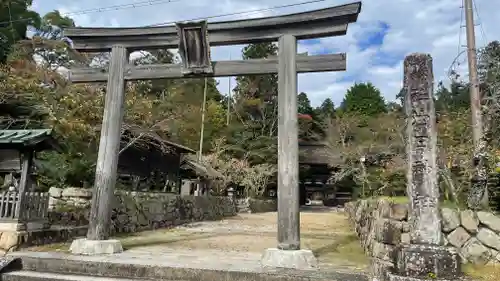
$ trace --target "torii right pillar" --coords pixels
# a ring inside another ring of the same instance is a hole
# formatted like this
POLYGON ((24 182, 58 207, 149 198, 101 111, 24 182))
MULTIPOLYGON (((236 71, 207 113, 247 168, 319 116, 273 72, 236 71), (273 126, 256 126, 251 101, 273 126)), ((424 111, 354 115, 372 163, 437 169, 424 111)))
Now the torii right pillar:
POLYGON ((297 38, 292 35, 285 34, 279 38, 278 69, 278 191, 277 247, 265 250, 261 262, 264 267, 299 269, 312 269, 317 268, 317 260, 311 250, 301 249, 300 238, 299 180, 298 153, 297 96, 297 69, 296 65, 297 47, 297 38))
POLYGON ((406 57, 404 63, 404 73, 405 105, 407 125, 407 162, 408 166, 407 181, 407 195, 410 201, 410 209, 409 216, 411 244, 400 247, 395 254, 395 264, 393 272, 388 273, 386 278, 390 281, 446 280, 458 280, 461 274, 461 263, 460 258, 456 250, 444 246, 441 229, 441 220, 439 204, 439 191, 437 177, 437 135, 435 109, 433 98, 433 86, 434 80, 432 66, 432 59, 430 55, 416 53, 406 57))

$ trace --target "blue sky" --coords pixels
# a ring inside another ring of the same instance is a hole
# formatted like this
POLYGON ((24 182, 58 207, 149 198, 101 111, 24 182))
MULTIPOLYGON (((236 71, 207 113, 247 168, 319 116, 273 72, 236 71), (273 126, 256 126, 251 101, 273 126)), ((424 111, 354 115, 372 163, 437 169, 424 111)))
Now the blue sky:
MULTIPOLYGON (((346 36, 309 40, 299 42, 299 52, 308 52, 312 54, 322 54, 343 52, 347 53, 347 72, 299 74, 299 91, 307 92, 314 106, 318 106, 325 98, 331 98, 336 105, 340 104, 347 89, 356 82, 371 82, 380 89, 387 101, 394 100, 402 85, 402 61, 406 55, 416 51, 432 54, 436 81, 449 82, 448 73, 454 58, 465 49, 460 45, 465 45, 465 30, 461 27, 461 0, 365 0, 358 22, 350 26, 346 36)), ((152 0, 148 5, 139 4, 132 8, 120 9, 104 9, 99 12, 99 8, 136 3, 145 3, 145 0, 113 0, 101 1, 95 0, 77 1, 57 0, 34 0, 34 9, 42 14, 56 9, 73 17, 79 26, 103 26, 107 27, 140 26, 158 23, 193 19, 244 11, 255 10, 294 3, 303 2, 305 0, 190 0, 152 0)), ((500 40, 500 18, 497 13, 500 8, 500 0, 475 0, 478 11, 476 22, 482 24, 476 27, 477 45, 482 47, 487 41, 500 40)), ((215 21, 285 14, 349 3, 355 1, 344 1, 326 0, 316 3, 262 12, 209 19, 215 21)), ((241 57, 241 46, 214 47, 211 54, 214 60, 236 59, 241 57)), ((466 75, 466 58, 463 54, 458 60, 461 64, 455 69, 466 75)), ((219 90, 223 93, 228 93, 228 78, 220 78, 219 90)))

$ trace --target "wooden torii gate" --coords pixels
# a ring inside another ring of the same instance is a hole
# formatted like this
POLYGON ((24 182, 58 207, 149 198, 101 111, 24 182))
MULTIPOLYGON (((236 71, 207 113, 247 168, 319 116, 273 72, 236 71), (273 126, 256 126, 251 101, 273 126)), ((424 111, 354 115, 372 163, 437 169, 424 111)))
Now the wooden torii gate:
POLYGON ((311 72, 342 71, 346 69, 346 54, 336 54, 309 56, 297 55, 297 40, 345 35, 349 24, 357 21, 361 8, 361 1, 350 4, 306 12, 274 17, 209 23, 205 21, 182 23, 176 25, 161 27, 121 28, 69 28, 64 31, 64 35, 72 40, 74 49, 81 52, 102 52, 111 51, 110 69, 70 69, 70 80, 74 83, 107 82, 105 105, 88 233, 86 239, 75 240, 71 248, 74 253, 94 254, 120 252, 122 248, 118 241, 109 240, 111 218, 111 203, 116 181, 117 164, 124 103, 124 89, 126 81, 141 80, 213 76, 212 77, 278 73, 278 245, 276 251, 269 251, 268 260, 276 253, 286 252, 297 256, 296 252, 300 250, 300 237, 298 171, 297 81, 297 73, 311 72), (210 46, 219 46, 268 42, 279 41, 279 58, 223 61, 210 62, 210 46), (135 66, 128 64, 129 52, 157 48, 178 48, 182 58, 182 64, 164 64, 135 66))

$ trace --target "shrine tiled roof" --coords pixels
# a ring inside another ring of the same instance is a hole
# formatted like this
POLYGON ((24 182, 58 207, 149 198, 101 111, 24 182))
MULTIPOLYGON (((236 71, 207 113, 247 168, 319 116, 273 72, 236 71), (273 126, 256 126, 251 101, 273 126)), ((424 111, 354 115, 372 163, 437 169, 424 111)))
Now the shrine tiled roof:
POLYGON ((53 140, 52 133, 52 129, 25 129, 23 130, 0 130, 0 147, 19 146, 29 147, 32 146, 36 146, 47 140, 53 140))

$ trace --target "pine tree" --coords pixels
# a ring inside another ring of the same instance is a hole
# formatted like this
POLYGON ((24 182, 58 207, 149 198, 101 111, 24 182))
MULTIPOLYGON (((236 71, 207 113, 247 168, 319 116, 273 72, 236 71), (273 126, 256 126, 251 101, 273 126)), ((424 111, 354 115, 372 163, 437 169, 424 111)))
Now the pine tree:
POLYGON ((358 115, 373 116, 386 112, 387 110, 385 102, 379 90, 372 84, 368 82, 369 83, 356 83, 348 90, 346 95, 341 105, 341 109, 346 113, 350 113, 358 115))

